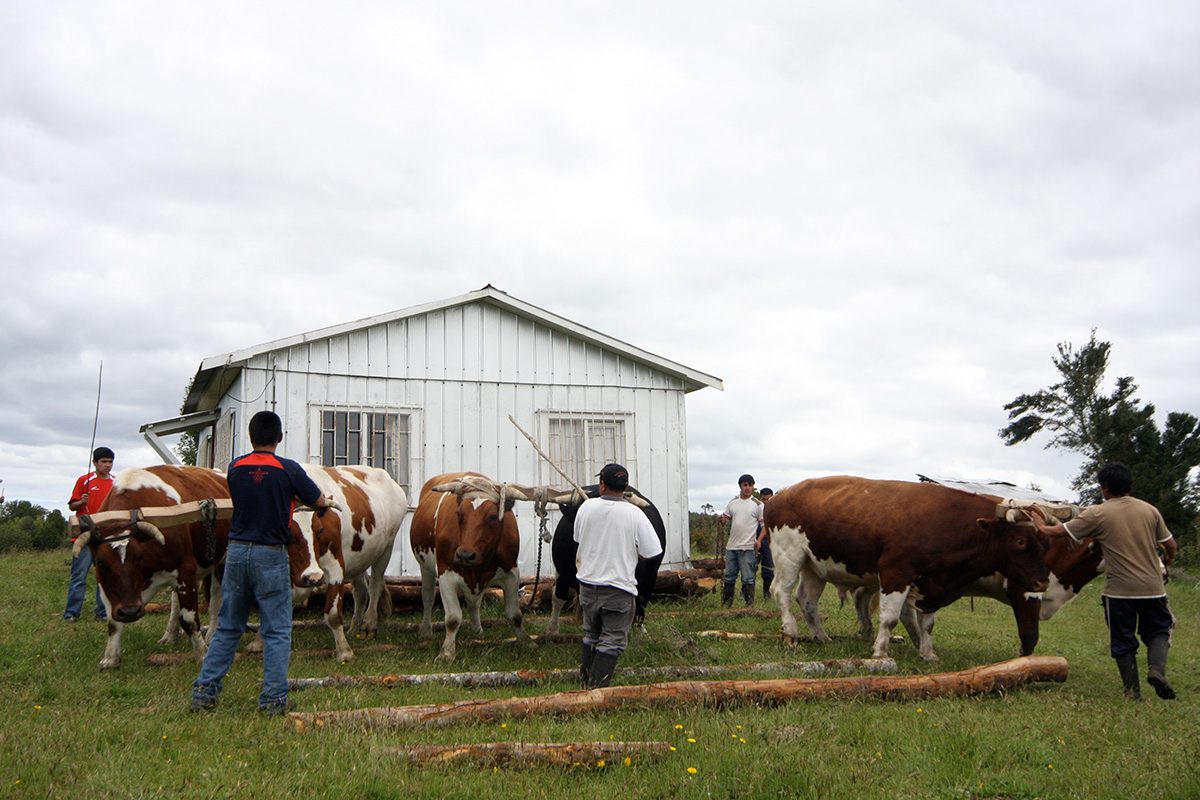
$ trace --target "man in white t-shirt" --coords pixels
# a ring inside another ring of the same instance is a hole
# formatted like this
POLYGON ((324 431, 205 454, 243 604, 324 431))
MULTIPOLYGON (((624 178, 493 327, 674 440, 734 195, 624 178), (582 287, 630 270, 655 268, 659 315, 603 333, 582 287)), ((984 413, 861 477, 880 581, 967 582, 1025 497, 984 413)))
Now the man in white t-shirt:
POLYGON ((609 686, 620 656, 628 643, 628 632, 633 622, 637 592, 635 571, 639 558, 652 558, 663 551, 654 529, 643 511, 626 500, 623 493, 628 485, 628 471, 620 464, 607 464, 599 474, 599 497, 584 501, 577 514, 574 525, 574 540, 578 542, 577 573, 584 632, 580 670, 581 681, 586 689, 609 686))
POLYGON ((754 494, 754 479, 752 475, 744 474, 738 478, 739 494, 729 502, 719 519, 730 523, 730 530, 726 545, 723 603, 727 608, 733 604, 735 583, 740 573, 742 584, 742 594, 747 606, 754 605, 754 585, 757 566, 756 541, 762 519, 762 503, 754 494))

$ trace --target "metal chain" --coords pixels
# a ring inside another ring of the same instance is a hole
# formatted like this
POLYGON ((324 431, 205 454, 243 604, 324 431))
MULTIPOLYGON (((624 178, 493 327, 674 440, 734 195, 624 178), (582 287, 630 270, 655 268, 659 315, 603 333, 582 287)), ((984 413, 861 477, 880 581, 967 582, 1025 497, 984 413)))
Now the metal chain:
POLYGON ((523 613, 528 613, 535 603, 540 585, 540 574, 542 566, 543 548, 545 541, 548 515, 545 502, 540 500, 535 503, 535 512, 539 517, 539 524, 537 564, 534 584, 531 588, 531 592, 523 613))
POLYGON ((211 499, 202 499, 199 503, 201 515, 201 520, 206 536, 206 553, 208 562, 210 566, 215 564, 216 552, 215 524, 216 520, 216 502, 211 499))

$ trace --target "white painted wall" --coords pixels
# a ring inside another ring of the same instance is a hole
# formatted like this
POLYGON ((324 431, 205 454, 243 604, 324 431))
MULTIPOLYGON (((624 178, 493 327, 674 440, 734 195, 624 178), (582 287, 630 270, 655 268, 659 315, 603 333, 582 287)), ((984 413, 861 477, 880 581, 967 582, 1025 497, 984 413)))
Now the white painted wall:
MULTIPOLYGON (((545 446, 550 412, 589 412, 626 415, 626 463, 634 485, 657 504, 667 526, 665 566, 682 564, 689 556, 688 541, 685 393, 680 379, 496 305, 475 302, 376 325, 252 357, 219 405, 238 413, 237 453, 250 449, 244 427, 255 411, 272 408, 284 418, 285 438, 279 454, 301 461, 320 462, 319 407, 388 409, 412 415, 413 428, 410 464, 411 506, 424 481, 443 472, 474 470, 504 482, 565 484, 507 419, 510 414, 545 446)), ((522 534, 521 573, 533 575, 538 552, 537 520, 530 503, 516 507, 522 534)), ((389 568, 389 574, 418 574, 408 543, 406 523, 389 568)), ((553 573, 548 545, 544 545, 542 574, 553 573)))

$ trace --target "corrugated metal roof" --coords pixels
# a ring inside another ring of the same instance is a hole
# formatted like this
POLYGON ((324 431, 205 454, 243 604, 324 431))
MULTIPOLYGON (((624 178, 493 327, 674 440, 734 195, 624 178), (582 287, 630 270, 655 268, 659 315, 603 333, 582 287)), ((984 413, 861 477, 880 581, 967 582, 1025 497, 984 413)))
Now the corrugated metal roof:
POLYGON ((1043 492, 1017 486, 1009 482, 997 480, 966 480, 918 474, 918 478, 923 482, 930 482, 975 493, 992 495, 1007 499, 1038 501, 1056 504, 1071 504, 1072 501, 1052 496, 1043 492))

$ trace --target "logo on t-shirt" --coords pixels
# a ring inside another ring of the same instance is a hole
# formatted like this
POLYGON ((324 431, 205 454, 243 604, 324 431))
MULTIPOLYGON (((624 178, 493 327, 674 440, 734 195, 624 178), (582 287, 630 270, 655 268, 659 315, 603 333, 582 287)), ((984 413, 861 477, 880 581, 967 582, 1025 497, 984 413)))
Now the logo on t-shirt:
POLYGON ((266 478, 268 473, 263 468, 258 468, 250 472, 250 476, 256 484, 261 484, 266 478))

